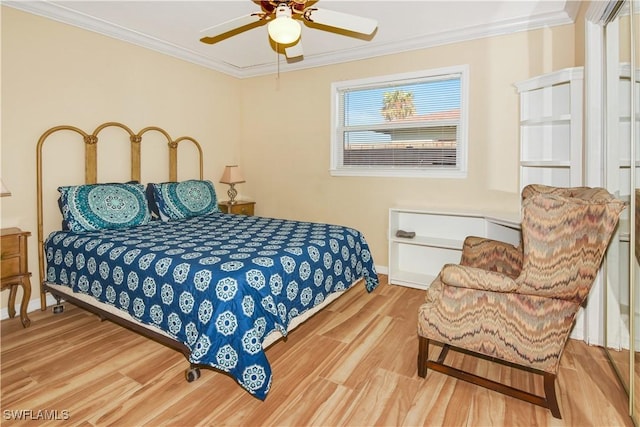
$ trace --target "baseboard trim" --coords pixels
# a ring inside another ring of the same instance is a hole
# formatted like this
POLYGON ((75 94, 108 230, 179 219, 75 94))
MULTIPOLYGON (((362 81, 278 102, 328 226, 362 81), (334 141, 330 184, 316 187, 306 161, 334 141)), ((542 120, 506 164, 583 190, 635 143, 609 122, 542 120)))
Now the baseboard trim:
POLYGON ((383 274, 388 275, 388 268, 387 266, 383 266, 375 265, 376 271, 379 274, 383 274))

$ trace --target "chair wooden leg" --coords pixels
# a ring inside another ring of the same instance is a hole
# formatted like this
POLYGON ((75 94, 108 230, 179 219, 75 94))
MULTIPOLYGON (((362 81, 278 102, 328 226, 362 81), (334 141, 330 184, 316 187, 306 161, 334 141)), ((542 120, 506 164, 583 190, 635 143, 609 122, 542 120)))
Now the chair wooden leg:
POLYGON ((444 344, 442 349, 438 357, 437 362, 438 363, 443 364, 450 347, 450 345, 446 344, 444 344))
POLYGON ((419 336, 419 350, 418 354, 417 363, 418 375, 423 378, 425 378, 427 373, 428 351, 429 344, 429 340, 425 337, 419 336))
POLYGON ((560 411, 555 390, 555 383, 556 375, 549 373, 544 373, 544 384, 545 394, 548 406, 552 414, 556 418, 561 419, 560 411))
POLYGON ((498 392, 545 408, 549 409, 553 417, 561 420, 561 415, 555 390, 555 383, 556 375, 549 373, 538 371, 492 358, 470 351, 465 351, 449 345, 445 344, 436 361, 428 359, 428 348, 430 339, 420 336, 419 341, 418 368, 418 375, 425 379, 428 369, 443 373, 451 376, 498 392), (545 397, 541 396, 494 381, 444 364, 445 357, 450 349, 456 351, 461 351, 499 363, 529 371, 533 374, 543 375, 544 380, 544 385, 545 397))

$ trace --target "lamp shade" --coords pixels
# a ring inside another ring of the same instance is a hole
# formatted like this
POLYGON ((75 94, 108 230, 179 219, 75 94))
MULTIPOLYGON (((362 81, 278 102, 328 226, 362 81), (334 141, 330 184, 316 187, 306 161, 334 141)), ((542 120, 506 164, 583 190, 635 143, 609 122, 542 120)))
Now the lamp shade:
POLYGON ((10 190, 6 187, 1 179, 0 180, 0 184, 1 188, 0 197, 11 196, 11 194, 10 190))
POLYGON ((220 179, 220 183, 231 184, 243 183, 245 181, 238 166, 239 165, 226 165, 221 178, 220 179))

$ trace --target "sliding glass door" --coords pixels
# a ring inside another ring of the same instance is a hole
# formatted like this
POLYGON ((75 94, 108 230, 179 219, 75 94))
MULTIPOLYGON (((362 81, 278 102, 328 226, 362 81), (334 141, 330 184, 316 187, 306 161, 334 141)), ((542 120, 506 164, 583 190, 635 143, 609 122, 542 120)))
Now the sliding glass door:
POLYGON ((640 147, 640 43, 640 0, 609 1, 602 17, 604 41, 603 45, 604 137, 602 154, 603 184, 609 191, 627 202, 628 208, 623 212, 619 229, 607 253, 605 299, 605 345, 608 355, 630 398, 629 410, 637 426, 639 421, 640 405, 635 387, 640 387, 637 373, 640 369, 640 357, 636 357, 640 348, 640 296, 638 268, 638 235, 637 195, 640 181, 639 165, 640 147))

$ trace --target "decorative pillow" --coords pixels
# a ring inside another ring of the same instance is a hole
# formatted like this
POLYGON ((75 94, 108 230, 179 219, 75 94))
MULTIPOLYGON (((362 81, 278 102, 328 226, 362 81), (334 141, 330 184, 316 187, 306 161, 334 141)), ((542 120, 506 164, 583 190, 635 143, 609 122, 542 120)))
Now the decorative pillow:
POLYGON ((180 219, 209 214, 218 211, 217 199, 214 187, 211 181, 191 180, 179 182, 153 183, 149 184, 153 190, 153 196, 160 218, 164 221, 180 219))
MULTIPOLYGON (((60 212, 63 216, 62 223, 61 221, 61 226, 63 231, 68 231, 71 229, 67 221, 64 217, 63 209, 64 209, 62 201, 62 196, 59 196, 57 200, 58 205, 60 212)), ((136 180, 132 180, 127 182, 127 184, 137 184, 140 182, 136 180)), ((116 183, 109 183, 112 184, 118 184, 116 183)))
POLYGON ((121 228, 147 224, 151 218, 144 192, 144 186, 140 184, 118 183, 111 183, 107 184, 94 184, 75 186, 65 186, 57 188, 61 195, 59 201, 64 223, 73 231, 88 231, 113 228, 121 228))

